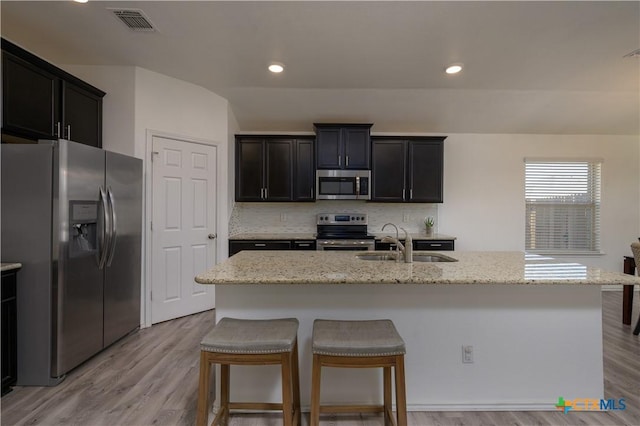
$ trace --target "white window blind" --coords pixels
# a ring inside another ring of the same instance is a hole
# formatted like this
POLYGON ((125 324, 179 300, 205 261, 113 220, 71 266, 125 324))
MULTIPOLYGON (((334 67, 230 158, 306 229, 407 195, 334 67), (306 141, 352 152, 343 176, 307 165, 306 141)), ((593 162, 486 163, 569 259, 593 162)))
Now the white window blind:
POLYGON ((525 242, 527 251, 563 253, 600 252, 600 222, 601 160, 575 161, 549 161, 525 159, 526 234, 525 242))

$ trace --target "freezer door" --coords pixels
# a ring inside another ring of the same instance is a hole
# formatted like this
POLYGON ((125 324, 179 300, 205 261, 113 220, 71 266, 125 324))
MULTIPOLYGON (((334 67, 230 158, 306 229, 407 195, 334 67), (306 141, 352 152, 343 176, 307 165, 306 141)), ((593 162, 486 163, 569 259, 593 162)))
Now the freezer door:
POLYGON ((104 305, 104 343, 105 347, 139 327, 140 323, 141 283, 141 245, 142 223, 142 160, 106 151, 106 186, 110 205, 113 212, 111 220, 113 226, 105 270, 104 305))
POLYGON ((57 141, 58 149, 54 150, 53 215, 54 230, 53 237, 54 275, 52 296, 57 303, 53 303, 53 327, 54 333, 52 357, 52 376, 61 376, 101 350, 103 346, 103 272, 98 265, 99 258, 104 252, 104 206, 100 196, 100 189, 104 184, 105 154, 103 150, 67 141, 57 141))

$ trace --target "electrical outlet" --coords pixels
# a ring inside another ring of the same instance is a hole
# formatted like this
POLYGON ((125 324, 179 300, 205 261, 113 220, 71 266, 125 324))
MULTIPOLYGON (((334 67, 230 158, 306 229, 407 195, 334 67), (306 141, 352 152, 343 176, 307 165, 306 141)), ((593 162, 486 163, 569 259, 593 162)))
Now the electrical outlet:
POLYGON ((473 346, 469 345, 463 345, 462 348, 462 362, 465 363, 473 363, 473 346))
POLYGON ((286 222, 288 219, 288 215, 286 213, 282 212, 280 215, 280 221, 282 222, 286 222))

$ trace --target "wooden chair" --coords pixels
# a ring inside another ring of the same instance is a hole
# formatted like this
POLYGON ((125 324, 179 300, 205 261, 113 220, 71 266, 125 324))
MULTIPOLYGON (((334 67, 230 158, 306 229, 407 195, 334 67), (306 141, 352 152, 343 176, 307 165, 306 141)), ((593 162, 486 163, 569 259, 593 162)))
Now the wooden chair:
POLYGON ((389 422, 398 426, 406 426, 407 422, 404 363, 405 345, 391 320, 348 321, 318 320, 314 322, 312 339, 313 357, 310 426, 319 426, 320 413, 371 412, 382 412, 385 419, 385 425, 389 422), (321 370, 322 366, 345 368, 383 368, 383 405, 320 405, 321 370), (392 413, 391 398, 391 368, 395 369, 395 383, 397 422, 392 413))
POLYGON ((208 420, 209 406, 209 388, 212 364, 221 364, 220 389, 220 408, 211 425, 228 424, 231 409, 283 410, 283 426, 291 426, 298 425, 300 421, 300 401, 297 340, 298 320, 293 318, 264 320, 250 320, 222 318, 212 331, 205 336, 201 343, 199 391, 196 426, 205 426, 208 420), (272 365, 281 364, 282 388, 282 403, 230 402, 229 398, 230 388, 230 365, 272 365))
MULTIPOLYGON (((640 242, 635 242, 631 244, 631 249, 634 255, 634 258, 636 266, 636 272, 639 277, 640 275, 640 242)), ((640 335, 640 317, 639 315, 638 321, 633 332, 634 335, 640 335)))

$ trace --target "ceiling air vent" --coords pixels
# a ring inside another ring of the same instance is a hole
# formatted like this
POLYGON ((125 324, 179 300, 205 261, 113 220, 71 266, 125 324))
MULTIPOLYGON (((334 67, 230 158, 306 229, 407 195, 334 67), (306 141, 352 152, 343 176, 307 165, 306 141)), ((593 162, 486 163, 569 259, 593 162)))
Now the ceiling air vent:
POLYGON ((142 10, 136 9, 117 9, 109 8, 115 16, 129 28, 134 31, 143 32, 154 32, 156 29, 149 19, 145 15, 142 10))

